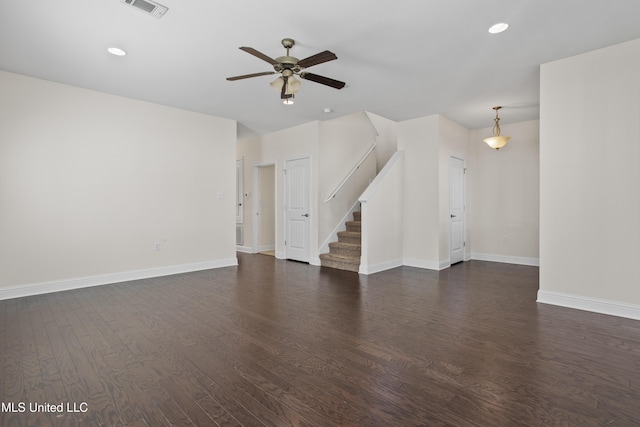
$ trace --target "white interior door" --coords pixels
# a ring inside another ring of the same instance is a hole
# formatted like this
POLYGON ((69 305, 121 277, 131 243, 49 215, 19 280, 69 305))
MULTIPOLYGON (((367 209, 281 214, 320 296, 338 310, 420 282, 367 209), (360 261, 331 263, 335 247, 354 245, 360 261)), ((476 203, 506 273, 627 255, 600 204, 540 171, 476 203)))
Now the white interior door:
POLYGON ((310 199, 309 195, 310 189, 310 183, 309 158, 301 158, 303 159, 290 160, 286 162, 285 173, 286 190, 285 215, 285 244, 286 258, 299 261, 309 262, 310 254, 310 199))
POLYGON ((464 260, 465 242, 465 173, 464 160, 456 157, 450 157, 450 179, 449 183, 450 193, 450 263, 454 264, 464 260))

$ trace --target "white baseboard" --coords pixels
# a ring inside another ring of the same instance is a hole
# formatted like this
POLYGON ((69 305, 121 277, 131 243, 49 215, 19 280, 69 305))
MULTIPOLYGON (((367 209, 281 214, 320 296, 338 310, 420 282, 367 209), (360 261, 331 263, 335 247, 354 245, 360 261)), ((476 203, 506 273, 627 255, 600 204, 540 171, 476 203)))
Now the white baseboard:
POLYGON ((439 262, 435 261, 428 261, 424 260, 412 259, 405 258, 402 262, 402 265, 413 267, 426 269, 433 270, 440 270, 446 267, 441 266, 439 262))
POLYGON ((236 251, 244 253, 254 253, 253 248, 249 246, 243 246, 237 245, 236 247, 236 251))
POLYGON ((238 265, 237 257, 224 259, 170 266, 139 270, 84 277, 64 280, 22 285, 9 288, 0 288, 0 300, 16 298, 75 289, 143 279, 197 271, 218 268, 238 265))
POLYGON ((523 265, 534 266, 539 266, 539 258, 534 258, 520 257, 490 254, 475 253, 471 252, 471 259, 476 260, 495 262, 523 265))
POLYGON ((383 271, 402 266, 403 264, 401 258, 396 260, 392 260, 377 264, 371 265, 367 265, 361 264, 359 268, 359 274, 363 274, 365 275, 377 273, 383 271))
POLYGON ((606 300, 550 291, 539 290, 537 296, 537 302, 604 314, 633 319, 640 320, 640 306, 638 305, 624 303, 617 301, 606 300))
POLYGON ((438 270, 442 270, 448 268, 450 268, 452 264, 451 265, 450 259, 448 259, 444 261, 440 261, 438 270))

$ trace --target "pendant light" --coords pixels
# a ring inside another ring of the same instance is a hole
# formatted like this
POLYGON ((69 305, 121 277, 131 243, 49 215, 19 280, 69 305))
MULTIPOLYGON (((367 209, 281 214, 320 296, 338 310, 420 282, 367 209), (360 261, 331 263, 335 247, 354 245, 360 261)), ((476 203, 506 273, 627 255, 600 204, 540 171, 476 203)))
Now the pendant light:
POLYGON ((492 148, 497 150, 505 146, 508 141, 510 140, 511 136, 501 136, 500 133, 499 119, 498 114, 498 110, 502 108, 501 106, 496 106, 492 108, 496 111, 496 116, 494 120, 495 123, 493 129, 493 136, 487 138, 483 141, 488 144, 492 148))

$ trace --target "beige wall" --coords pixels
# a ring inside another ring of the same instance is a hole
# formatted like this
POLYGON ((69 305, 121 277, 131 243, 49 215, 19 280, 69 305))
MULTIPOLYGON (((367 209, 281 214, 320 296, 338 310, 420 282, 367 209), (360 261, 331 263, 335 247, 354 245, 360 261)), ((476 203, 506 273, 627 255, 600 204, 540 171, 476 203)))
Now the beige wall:
POLYGON ((472 249, 472 258, 535 265, 539 264, 539 121, 535 120, 501 126, 501 133, 512 137, 505 147, 496 151, 484 143, 483 139, 492 135, 492 127, 471 131, 470 142, 471 160, 468 164, 467 180, 469 193, 468 218, 469 236, 468 245, 472 249))
POLYGON ((358 169, 352 174, 333 199, 327 200, 376 142, 376 135, 365 111, 351 114, 325 121, 319 123, 318 170, 317 170, 319 190, 318 207, 318 240, 321 245, 330 238, 335 238, 334 231, 338 226, 344 226, 344 216, 351 211, 358 198, 363 192, 376 174, 376 157, 375 152, 370 153, 358 169))
POLYGON ((626 310, 631 317, 640 318, 640 291, 637 268, 640 250, 640 111, 640 39, 543 65, 541 71, 540 166, 541 171, 540 248, 540 300, 617 314, 626 310))
POLYGON ((504 134, 511 133, 513 138, 508 146, 497 152, 485 145, 482 139, 491 134, 491 128, 471 131, 441 115, 434 115, 398 123, 398 147, 405 152, 405 176, 403 184, 404 264, 433 269, 445 268, 450 264, 449 158, 453 156, 464 159, 468 170, 466 181, 466 241, 465 258, 538 265, 538 214, 539 198, 538 121, 527 122, 503 126, 504 134), (506 234, 508 242, 501 242, 506 234))
POLYGON ((6 288, 147 270, 152 275, 160 269, 172 266, 209 266, 235 264, 235 121, 184 111, 4 72, 0 72, 0 207, 0 287, 6 288))
POLYGON ((403 202, 403 174, 404 152, 398 150, 391 158, 359 199, 362 209, 362 222, 361 261, 359 272, 365 274, 369 274, 403 265, 403 240, 403 214, 402 210, 403 202))
POLYGON ((397 122, 391 120, 375 114, 367 112, 367 114, 377 133, 376 140, 376 170, 380 172, 389 159, 394 155, 397 150, 397 122))
POLYGON ((405 265, 434 269, 439 269, 439 258, 440 218, 439 203, 440 181, 439 161, 440 157, 439 116, 435 115, 405 121, 398 123, 398 150, 405 152, 404 165, 403 192, 403 255, 405 265))

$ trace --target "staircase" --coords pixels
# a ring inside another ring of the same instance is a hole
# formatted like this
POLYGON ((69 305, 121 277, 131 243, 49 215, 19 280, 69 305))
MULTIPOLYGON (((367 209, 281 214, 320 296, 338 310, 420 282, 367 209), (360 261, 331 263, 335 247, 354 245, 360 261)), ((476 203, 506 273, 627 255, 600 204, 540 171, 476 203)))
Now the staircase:
POLYGON ((353 212, 354 220, 346 222, 346 231, 342 231, 338 232, 338 242, 329 243, 330 253, 320 254, 321 266, 356 272, 360 271, 359 270, 361 251, 361 212, 353 212))

